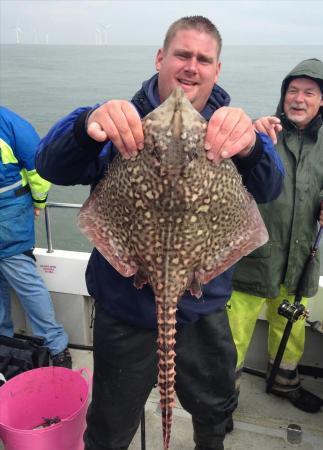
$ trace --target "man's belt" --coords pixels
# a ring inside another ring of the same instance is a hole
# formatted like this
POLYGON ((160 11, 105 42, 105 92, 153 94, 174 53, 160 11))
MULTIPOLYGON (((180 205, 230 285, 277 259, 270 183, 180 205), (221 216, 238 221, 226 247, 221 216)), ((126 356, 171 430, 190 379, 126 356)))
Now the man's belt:
POLYGON ((15 191, 15 196, 18 197, 23 195, 30 191, 30 188, 28 184, 24 186, 19 188, 16 190, 15 191))

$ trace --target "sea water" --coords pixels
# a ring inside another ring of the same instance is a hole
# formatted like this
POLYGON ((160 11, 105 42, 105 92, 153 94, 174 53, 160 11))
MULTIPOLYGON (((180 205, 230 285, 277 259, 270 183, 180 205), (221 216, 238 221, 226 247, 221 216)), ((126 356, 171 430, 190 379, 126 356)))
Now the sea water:
MULTIPOLYGON (((21 115, 32 123, 42 137, 55 122, 79 106, 90 106, 112 99, 129 99, 141 87, 142 81, 151 77, 155 73, 154 58, 158 48, 151 46, 63 46, 41 45, 5 45, 0 47, 0 103, 21 115)), ((253 118, 274 113, 279 100, 281 83, 286 74, 301 60, 314 57, 323 59, 323 46, 224 46, 221 56, 222 65, 218 84, 231 95, 231 106, 240 106, 253 118)), ((83 251, 90 251, 91 246, 78 230, 75 224, 76 210, 51 209, 51 218, 54 248, 83 251)), ((90 189, 86 186, 76 186, 70 187, 52 186, 48 200, 57 202, 82 203, 88 195, 90 189)), ((44 217, 37 219, 37 245, 42 247, 46 245, 44 217)))

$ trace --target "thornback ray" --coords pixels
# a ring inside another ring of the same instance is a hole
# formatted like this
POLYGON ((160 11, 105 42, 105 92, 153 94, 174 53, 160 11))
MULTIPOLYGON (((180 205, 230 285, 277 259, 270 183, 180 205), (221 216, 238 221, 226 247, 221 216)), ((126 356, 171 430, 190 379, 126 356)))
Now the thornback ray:
POLYGON ((204 144, 207 122, 192 106, 180 88, 176 88, 167 100, 143 119, 143 126, 145 139, 144 148, 135 158, 124 160, 119 153, 110 165, 105 175, 81 209, 78 219, 80 229, 116 270, 126 277, 134 275, 134 285, 139 288, 148 281, 155 295, 158 332, 157 348, 158 358, 158 381, 161 403, 164 449, 169 449, 172 419, 172 410, 175 400, 175 351, 176 313, 177 303, 187 288, 196 298, 202 295, 201 286, 226 270, 244 256, 268 241, 268 234, 255 202, 242 183, 241 177, 232 161, 227 159, 216 165, 207 159, 204 144))

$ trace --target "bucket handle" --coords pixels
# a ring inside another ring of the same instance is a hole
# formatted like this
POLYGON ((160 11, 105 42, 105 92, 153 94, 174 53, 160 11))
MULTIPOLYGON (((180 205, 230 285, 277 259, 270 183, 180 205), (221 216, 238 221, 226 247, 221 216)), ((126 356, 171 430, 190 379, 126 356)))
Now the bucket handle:
POLYGON ((1 386, 1 385, 7 382, 7 381, 2 372, 0 372, 0 383, 1 381, 0 388, 1 386))
POLYGON ((90 388, 92 387, 92 375, 91 371, 88 368, 84 367, 85 368, 80 368, 78 371, 86 380, 87 381, 90 388))

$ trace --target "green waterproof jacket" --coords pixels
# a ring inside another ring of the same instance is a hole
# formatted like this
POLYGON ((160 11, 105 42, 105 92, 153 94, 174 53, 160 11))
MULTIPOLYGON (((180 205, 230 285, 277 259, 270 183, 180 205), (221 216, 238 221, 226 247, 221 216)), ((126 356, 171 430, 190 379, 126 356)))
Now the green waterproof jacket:
MULTIPOLYGON (((290 294, 294 294, 318 230, 318 217, 320 202, 323 198, 323 128, 322 124, 323 108, 320 109, 320 113, 304 130, 300 130, 283 115, 283 103, 285 92, 291 77, 309 76, 319 81, 323 88, 323 62, 316 59, 310 59, 302 62, 298 65, 287 75, 282 84, 281 96, 276 115, 281 118, 283 130, 278 137, 277 149, 280 154, 285 167, 285 178, 282 192, 276 200, 270 203, 258 205, 269 233, 269 242, 241 260, 236 267, 233 283, 234 289, 262 297, 270 298, 279 295, 279 287, 281 283, 285 284, 290 294)), ((301 294, 306 297, 312 297, 317 293, 320 270, 319 254, 318 252, 307 276, 301 294)))

